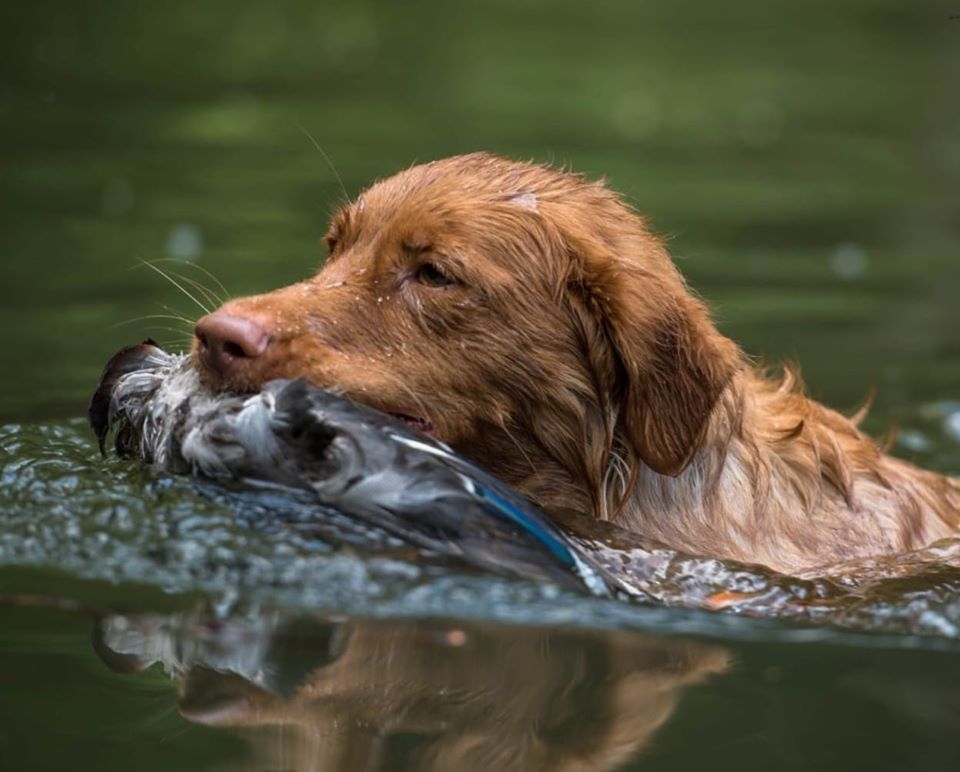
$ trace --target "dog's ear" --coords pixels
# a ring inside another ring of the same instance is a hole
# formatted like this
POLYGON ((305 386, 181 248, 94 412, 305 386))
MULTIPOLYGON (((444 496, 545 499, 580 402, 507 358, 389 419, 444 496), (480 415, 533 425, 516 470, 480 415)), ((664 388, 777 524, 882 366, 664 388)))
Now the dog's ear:
POLYGON ((694 297, 657 239, 643 231, 622 239, 581 239, 573 245, 576 277, 580 292, 598 321, 613 352, 618 371, 612 378, 612 397, 619 406, 619 425, 642 459, 653 471, 673 477, 683 472, 699 446, 715 403, 743 361, 738 347, 716 330, 703 303, 694 297))

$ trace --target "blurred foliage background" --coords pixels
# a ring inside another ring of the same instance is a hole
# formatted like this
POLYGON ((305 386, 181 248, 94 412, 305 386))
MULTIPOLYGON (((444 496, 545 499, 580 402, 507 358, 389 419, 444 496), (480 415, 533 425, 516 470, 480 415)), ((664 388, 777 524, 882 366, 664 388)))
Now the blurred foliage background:
POLYGON ((413 162, 479 149, 558 163, 610 180, 670 238, 673 253, 696 288, 713 304, 723 329, 764 360, 799 359, 814 393, 851 409, 873 384, 879 386, 879 421, 920 402, 960 394, 960 307, 960 23, 957 3, 895 0, 631 2, 449 2, 368 0, 263 3, 244 0, 162 3, 40 1, 2 5, 0 23, 0 336, 7 377, 0 381, 0 419, 15 420, 78 415, 106 356, 147 334, 171 343, 188 339, 189 327, 166 320, 131 320, 173 309, 190 319, 199 313, 186 298, 138 261, 177 258, 197 265, 173 269, 206 282, 200 268, 214 273, 234 295, 260 291, 300 278, 319 266, 327 217, 343 195, 335 169, 348 194, 413 162))

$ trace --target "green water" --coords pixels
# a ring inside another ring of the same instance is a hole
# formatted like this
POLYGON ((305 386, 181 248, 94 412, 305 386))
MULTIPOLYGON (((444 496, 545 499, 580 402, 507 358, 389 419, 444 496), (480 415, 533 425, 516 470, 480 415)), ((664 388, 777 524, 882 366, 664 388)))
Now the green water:
MULTIPOLYGON (((829 3, 513 2, 209 2, 170 4, 36 2, 0 8, 0 425, 0 769, 907 769, 954 769, 960 766, 959 607, 955 575, 936 585, 942 602, 916 639, 672 609, 629 608, 415 563, 391 551, 374 558, 316 543, 198 495, 186 483, 153 480, 129 464, 101 463, 78 418, 106 357, 146 334, 173 345, 188 340, 190 324, 146 315, 198 316, 200 309, 141 262, 186 257, 189 266, 160 265, 213 285, 195 265, 216 275, 235 296, 304 277, 320 263, 327 216, 342 196, 416 161, 479 149, 561 163, 607 179, 653 219, 693 285, 712 303, 723 330, 764 360, 797 359, 814 395, 847 410, 877 387, 871 431, 902 428, 895 452, 944 471, 960 472, 960 24, 957 3, 850 0, 829 3)), ((910 586, 888 604, 891 616, 912 602, 910 586)))

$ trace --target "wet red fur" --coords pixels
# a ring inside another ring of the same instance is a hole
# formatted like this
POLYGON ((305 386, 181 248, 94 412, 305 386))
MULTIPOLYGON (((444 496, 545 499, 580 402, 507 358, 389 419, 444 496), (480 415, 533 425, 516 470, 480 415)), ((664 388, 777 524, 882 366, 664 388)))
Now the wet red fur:
POLYGON ((795 374, 772 381, 750 364, 736 344, 717 331, 704 304, 689 289, 660 241, 633 210, 601 183, 553 168, 476 153, 413 167, 374 185, 335 215, 328 238, 331 255, 316 277, 267 294, 230 301, 219 312, 252 320, 270 334, 270 344, 262 356, 238 359, 224 372, 196 360, 214 387, 251 391, 272 378, 301 376, 389 412, 414 417, 445 441, 548 509, 579 509, 686 552, 757 562, 784 570, 799 570, 856 557, 910 550, 959 532, 960 483, 888 456, 849 419, 805 397, 795 374))

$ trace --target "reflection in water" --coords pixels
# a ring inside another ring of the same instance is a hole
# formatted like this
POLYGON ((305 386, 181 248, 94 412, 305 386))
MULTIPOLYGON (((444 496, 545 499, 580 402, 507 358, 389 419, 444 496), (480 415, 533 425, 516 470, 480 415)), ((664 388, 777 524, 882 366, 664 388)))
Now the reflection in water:
POLYGON ((111 616, 98 621, 94 639, 99 656, 114 670, 131 673, 157 661, 180 682, 180 711, 188 720, 210 726, 242 728, 258 757, 250 766, 328 770, 420 769, 425 770, 613 770, 641 752, 657 729, 669 719, 684 689, 728 668, 728 653, 717 647, 650 636, 554 633, 542 629, 411 622, 351 621, 276 615, 243 625, 188 615, 111 616))

